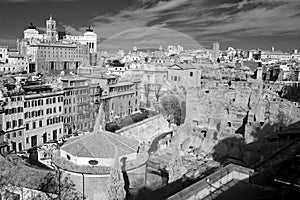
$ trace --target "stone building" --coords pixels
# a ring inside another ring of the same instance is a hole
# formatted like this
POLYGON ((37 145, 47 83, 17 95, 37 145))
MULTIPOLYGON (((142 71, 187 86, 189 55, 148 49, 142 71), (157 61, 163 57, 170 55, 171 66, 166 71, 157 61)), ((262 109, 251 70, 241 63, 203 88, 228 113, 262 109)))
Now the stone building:
POLYGON ((34 40, 37 41, 54 43, 60 40, 65 42, 80 43, 80 44, 88 46, 89 52, 93 53, 97 52, 97 34, 95 34, 91 28, 91 27, 87 28, 85 33, 82 35, 66 35, 64 34, 62 38, 60 38, 56 27, 56 21, 50 15, 50 19, 46 20, 46 33, 41 35, 37 29, 36 31, 36 27, 32 24, 27 28, 29 29, 24 30, 24 39, 26 42, 34 40))
POLYGON ((61 71, 69 72, 70 71, 77 71, 80 65, 88 61, 89 57, 88 49, 85 45, 71 43, 67 44, 61 43, 39 43, 35 44, 31 44, 28 48, 27 54, 31 59, 31 63, 34 63, 34 68, 30 68, 30 72, 52 72, 57 74, 61 71))
POLYGON ((62 84, 62 88, 64 92, 64 112, 63 110, 64 116, 64 132, 69 135, 73 130, 82 132, 86 131, 90 131, 94 125, 95 113, 97 113, 98 106, 100 101, 101 93, 102 91, 99 84, 89 84, 88 79, 81 77, 64 77, 60 79, 62 84))
POLYGON ((38 85, 39 86, 24 86, 24 90, 28 93, 24 97, 24 109, 25 131, 25 141, 24 146, 26 150, 32 147, 38 146, 45 143, 49 141, 56 141, 64 136, 63 127, 63 91, 54 91, 50 87, 38 85))
POLYGON ((29 68, 29 64, 26 57, 23 55, 16 53, 9 53, 6 55, 6 59, 4 59, 4 63, 1 63, 0 61, 0 72, 6 73, 21 72, 25 71, 27 72, 29 68))
POLYGON ((173 65, 168 68, 168 76, 167 78, 168 82, 174 85, 179 87, 182 86, 186 88, 192 87, 196 87, 201 85, 201 70, 191 64, 182 64, 178 63, 173 65))
POLYGON ((78 42, 81 44, 86 45, 88 46, 90 54, 91 53, 96 53, 97 51, 97 34, 93 32, 93 31, 90 26, 88 29, 87 27, 85 34, 84 32, 83 36, 79 36, 67 35, 65 36, 65 40, 73 41, 78 42))
POLYGON ((23 108, 24 100, 24 96, 22 96, 17 93, 10 93, 13 95, 9 95, 4 93, 0 89, 0 97, 1 107, 0 116, 1 120, 0 135, 1 140, 0 141, 0 152, 2 153, 12 151, 10 150, 19 151, 25 149, 25 145, 24 134, 25 132, 23 108))
POLYGON ((120 161, 121 168, 125 182, 125 188, 136 188, 140 187, 146 183, 146 163, 148 159, 148 154, 139 152, 139 145, 138 141, 116 134, 104 131, 99 129, 99 124, 95 124, 93 133, 89 133, 67 141, 60 149, 58 153, 53 158, 53 162, 57 169, 62 171, 64 176, 69 175, 71 179, 75 184, 77 190, 83 193, 84 196, 89 200, 107 199, 105 197, 107 190, 108 181, 110 174, 110 169, 113 163, 115 154, 120 161), (116 155, 115 151, 119 151, 116 155))
POLYGON ((8 47, 0 46, 0 63, 4 63, 3 64, 7 62, 8 51, 8 47))
POLYGON ((85 64, 89 64, 90 54, 97 52, 97 36, 91 28, 87 29, 83 36, 79 36, 65 35, 62 37, 59 36, 56 27, 56 21, 50 15, 50 19, 46 20, 46 34, 40 34, 32 23, 24 32, 24 37, 22 40, 18 40, 18 49, 19 53, 24 55, 28 58, 29 64, 29 73, 36 72, 50 72, 58 74, 61 71, 69 72, 70 71, 77 71, 80 65, 85 64))
POLYGON ((0 143, 2 143, 1 152, 9 152, 11 149, 17 152, 41 145, 51 140, 57 140, 63 137, 63 91, 54 91, 51 87, 43 85, 23 85, 21 88, 20 85, 15 86, 6 84, 4 89, 1 90, 1 102, 2 106, 1 117, 1 133, 2 135, 0 143))
POLYGON ((140 94, 139 87, 140 82, 139 81, 137 82, 121 82, 108 85, 108 93, 103 95, 101 99, 105 106, 104 107, 109 116, 105 116, 107 120, 111 121, 111 119, 125 116, 129 115, 134 112, 139 110, 140 104, 140 94))

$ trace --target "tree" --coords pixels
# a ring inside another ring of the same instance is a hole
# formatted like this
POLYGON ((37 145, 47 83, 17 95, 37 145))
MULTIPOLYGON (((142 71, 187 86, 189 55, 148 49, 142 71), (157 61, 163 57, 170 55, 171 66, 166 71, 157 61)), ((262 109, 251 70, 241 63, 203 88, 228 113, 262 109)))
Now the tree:
POLYGON ((98 131, 102 129, 105 129, 106 124, 106 120, 104 107, 103 104, 105 103, 101 103, 100 107, 99 105, 99 110, 96 118, 94 127, 94 131, 98 131))
POLYGON ((69 177, 65 177, 62 181, 60 180, 61 174, 57 175, 51 171, 41 170, 34 168, 30 167, 22 160, 17 159, 15 160, 9 160, 5 158, 0 156, 0 193, 4 194, 9 196, 18 191, 22 193, 26 196, 28 196, 24 194, 23 186, 29 189, 34 189, 41 192, 34 192, 28 191, 29 198, 32 200, 34 199, 39 200, 82 200, 83 198, 80 192, 76 191, 74 184, 69 177))
POLYGON ((172 122, 178 124, 180 121, 181 107, 180 103, 178 99, 175 95, 164 95, 161 100, 161 104, 163 108, 163 114, 167 117, 165 118, 169 119, 171 123, 172 122))
POLYGON ((160 84, 156 84, 155 87, 155 93, 156 101, 158 102, 161 95, 161 93, 162 85, 160 84))
POLYGON ((150 107, 151 105, 149 100, 150 92, 150 84, 148 83, 146 84, 144 84, 144 94, 146 98, 146 107, 150 107))
POLYGON ((114 162, 113 164, 110 171, 110 175, 108 183, 107 192, 107 199, 110 200, 123 200, 126 198, 126 194, 124 186, 125 186, 125 181, 124 183, 123 175, 121 171, 120 163, 118 154, 118 150, 116 147, 115 154, 114 162))

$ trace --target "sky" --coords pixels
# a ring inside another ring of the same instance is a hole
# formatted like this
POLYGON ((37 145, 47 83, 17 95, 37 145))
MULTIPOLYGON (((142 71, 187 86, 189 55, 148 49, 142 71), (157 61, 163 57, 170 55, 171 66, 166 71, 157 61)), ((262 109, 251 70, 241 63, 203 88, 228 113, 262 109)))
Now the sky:
POLYGON ((0 44, 15 46, 16 38, 23 38, 23 31, 29 26, 30 22, 34 23, 41 32, 45 30, 45 21, 51 14, 57 22, 58 29, 74 35, 82 34, 90 24, 98 35, 99 42, 105 40, 99 44, 99 48, 105 48, 109 42, 111 47, 140 45, 139 41, 149 44, 156 45, 176 42, 184 46, 188 43, 196 43, 206 48, 212 48, 212 43, 218 41, 222 50, 230 46, 245 49, 270 49, 273 45, 277 50, 290 51, 300 48, 300 0, 0 0, 0 44))

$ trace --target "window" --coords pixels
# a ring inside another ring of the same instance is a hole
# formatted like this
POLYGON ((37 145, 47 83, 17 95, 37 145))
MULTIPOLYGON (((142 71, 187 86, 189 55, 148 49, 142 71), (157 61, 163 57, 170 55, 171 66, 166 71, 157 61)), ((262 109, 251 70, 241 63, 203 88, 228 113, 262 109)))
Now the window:
POLYGON ((98 161, 96 160, 89 160, 88 163, 93 166, 98 164, 98 161))
POLYGON ((60 105, 59 107, 59 112, 63 111, 62 110, 62 107, 60 105))
POLYGON ((194 76, 193 75, 193 72, 190 72, 190 77, 194 76))
POLYGON ((174 81, 177 81, 177 76, 174 76, 174 81))
POLYGON ((36 122, 33 122, 32 124, 32 128, 35 129, 36 127, 36 122))
POLYGON ((26 140, 26 144, 30 143, 29 142, 29 137, 27 137, 26 140))
POLYGON ((19 136, 22 136, 22 131, 19 131, 19 136))
POLYGON ((12 135, 12 137, 16 137, 16 132, 13 132, 12 135))
POLYGON ((56 107, 53 108, 53 113, 56 113, 56 107))
POLYGON ((7 135, 7 139, 10 139, 10 134, 8 133, 7 135))
POLYGON ((29 130, 29 124, 27 122, 26 126, 26 130, 29 130))
POLYGON ((22 126, 23 125, 23 121, 24 120, 20 119, 18 121, 19 126, 22 126))
POLYGON ((56 103, 56 99, 57 98, 53 97, 53 103, 56 103))
POLYGON ((13 120, 12 123, 13 128, 17 127, 17 120, 13 120))
POLYGON ((42 120, 40 120, 39 123, 39 127, 42 127, 42 120))

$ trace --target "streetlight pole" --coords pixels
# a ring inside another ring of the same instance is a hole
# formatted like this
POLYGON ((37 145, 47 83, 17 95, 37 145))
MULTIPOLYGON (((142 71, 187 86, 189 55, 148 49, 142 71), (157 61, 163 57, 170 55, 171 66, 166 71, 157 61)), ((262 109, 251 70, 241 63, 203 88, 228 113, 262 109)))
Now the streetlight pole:
POLYGON ((82 183, 83 187, 82 190, 83 190, 82 194, 83 192, 83 200, 84 200, 85 193, 84 192, 84 186, 85 188, 84 181, 84 174, 82 172, 82 177, 83 185, 82 183))

